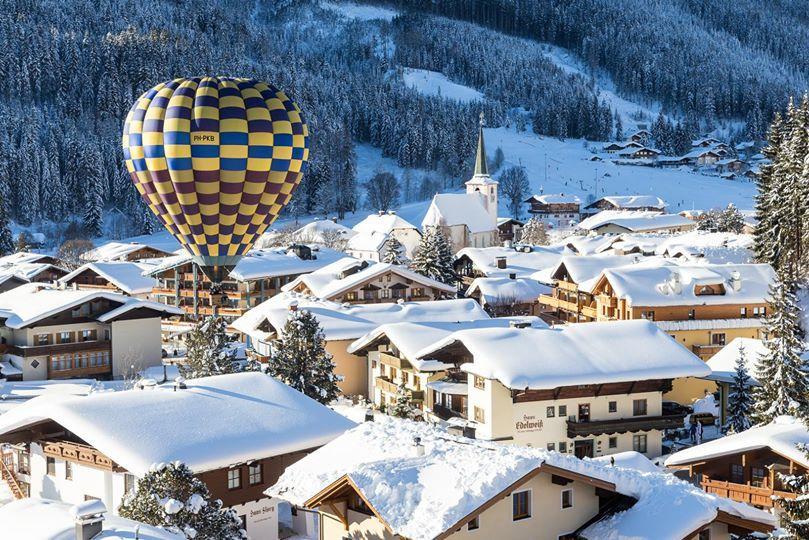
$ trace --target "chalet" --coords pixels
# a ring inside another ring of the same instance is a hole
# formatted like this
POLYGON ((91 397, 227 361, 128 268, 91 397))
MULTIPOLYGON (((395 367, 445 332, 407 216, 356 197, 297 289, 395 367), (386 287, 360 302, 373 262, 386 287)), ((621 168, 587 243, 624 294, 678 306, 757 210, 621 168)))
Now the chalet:
MULTIPOLYGON (((383 235, 386 239, 392 237, 399 241, 404 248, 404 257, 412 258, 421 238, 421 234, 416 226, 405 220, 392 211, 380 212, 376 214, 371 214, 352 228, 358 234, 348 241, 350 245, 359 236, 383 235)), ((384 254, 383 250, 377 250, 377 257, 369 259, 379 262, 384 254)), ((355 255, 359 258, 368 258, 355 255)))
POLYGON ((466 194, 444 193, 435 195, 421 224, 422 230, 433 228, 439 229, 449 242, 453 253, 467 247, 486 247, 499 245, 499 232, 497 226, 498 192, 498 182, 489 175, 483 136, 483 119, 481 114, 475 167, 473 177, 465 183, 466 194))
POLYGON ((658 197, 646 195, 631 195, 629 196, 611 196, 603 197, 586 206, 583 213, 590 215, 603 210, 621 210, 644 211, 651 211, 664 212, 666 208, 666 203, 658 197))
POLYGON ((282 336, 290 311, 305 309, 315 315, 323 332, 326 351, 332 355, 335 371, 342 379, 338 384, 343 394, 369 396, 368 391, 368 369, 365 361, 360 361, 346 350, 353 341, 383 324, 405 321, 448 321, 489 319, 489 317, 473 299, 414 302, 365 304, 343 304, 292 293, 283 293, 264 302, 233 322, 231 326, 245 336, 253 357, 263 361, 268 360, 272 349, 272 341, 282 336))
POLYGON ((101 290, 117 292, 127 295, 145 299, 149 297, 157 284, 156 279, 142 275, 152 267, 148 264, 126 261, 119 261, 103 262, 99 261, 85 264, 61 278, 58 282, 67 287, 74 287, 86 290, 101 290))
POLYGON ((459 286, 464 290, 477 278, 483 277, 494 278, 510 278, 512 274, 517 278, 526 278, 538 271, 556 265, 563 255, 569 252, 564 246, 552 247, 520 245, 512 247, 466 248, 457 253, 453 265, 455 272, 460 277, 459 286))
POLYGON ((602 150, 607 153, 616 153, 628 150, 641 148, 644 146, 638 141, 630 141, 626 142, 612 142, 605 145, 602 150))
POLYGON ((47 283, 52 283, 65 276, 69 271, 59 266, 45 262, 27 262, 25 263, 17 263, 2 270, 2 274, 12 274, 23 280, 28 282, 47 283))
POLYGON ((278 511, 276 502, 264 496, 263 492, 277 480, 285 468, 353 426, 352 422, 266 374, 253 372, 207 377, 202 379, 177 382, 167 386, 96 393, 81 397, 43 396, 0 416, 0 443, 26 443, 29 450, 31 495, 76 504, 89 499, 98 499, 115 513, 123 498, 135 489, 138 481, 157 463, 183 462, 207 485, 213 497, 242 516, 249 537, 273 540, 278 538, 278 511))
MULTIPOLYGON (((674 266, 670 265, 626 267, 605 269, 592 290, 596 300, 597 321, 645 319, 653 321, 677 342, 704 360, 709 359, 735 337, 760 338, 762 330, 762 320, 767 314, 768 289, 774 278, 772 267, 764 264, 714 264, 693 266, 674 266)), ((668 399, 689 404, 693 398, 702 398, 706 390, 713 391, 713 385, 706 386, 706 381, 678 381, 668 399)))
POLYGON ((92 290, 65 290, 45 285, 31 283, 0 294, 0 338, 2 342, 3 360, 22 371, 22 379, 58 379, 82 377, 120 378, 129 373, 133 365, 140 369, 161 364, 161 343, 160 332, 161 318, 178 315, 182 312, 175 308, 106 291, 92 290))
POLYGON ((549 540, 624 538, 649 539, 669 538, 729 540, 731 531, 741 534, 772 531, 777 519, 767 512, 702 493, 698 488, 659 472, 646 473, 593 460, 583 461, 542 449, 490 444, 453 436, 424 423, 405 422, 363 423, 289 467, 267 494, 317 512, 322 540, 350 538, 407 539, 418 540, 483 538, 549 540), (390 494, 408 494, 400 498, 390 494))
POLYGON ((300 293, 338 302, 359 303, 394 303, 398 301, 415 301, 436 300, 454 296, 456 291, 455 287, 423 276, 403 266, 384 263, 371 263, 347 257, 339 260, 312 273, 303 275, 282 286, 282 290, 300 293))
POLYGON ((25 284, 30 282, 28 280, 22 277, 12 273, 0 273, 0 293, 3 293, 25 284))
POLYGON ((530 278, 518 278, 514 272, 507 277, 501 278, 476 278, 465 292, 465 296, 477 300, 487 312, 496 317, 518 315, 539 315, 539 295, 550 293, 550 288, 530 278))
POLYGON ((369 232, 358 233, 350 238, 346 244, 345 253, 360 260, 368 260, 374 262, 381 262, 385 256, 386 244, 389 238, 388 234, 376 231, 369 232))
POLYGON ((638 211, 604 210, 583 220, 577 225, 578 229, 592 233, 599 234, 644 233, 671 233, 689 231, 696 228, 695 222, 677 214, 668 214, 652 211, 638 211))
POLYGON ((634 142, 644 144, 652 138, 652 134, 648 130, 644 129, 640 129, 632 134, 628 139, 634 142))
MULTIPOLYGON (((326 248, 314 248, 304 245, 294 245, 287 249, 273 248, 253 250, 243 257, 222 283, 225 300, 224 305, 216 306, 216 313, 231 320, 244 314, 248 310, 280 292, 282 287, 302 275, 321 269, 342 258, 345 254, 326 248)), ((166 258, 146 272, 146 276, 158 280, 151 294, 159 302, 181 308, 187 317, 193 319, 214 314, 214 308, 210 301, 210 280, 200 272, 187 253, 166 258)))
POLYGON ((635 160, 640 159, 656 159, 661 153, 660 151, 652 148, 642 147, 638 148, 629 148, 617 153, 619 157, 625 159, 631 159, 635 160))
POLYGON ((717 172, 722 173, 742 173, 746 165, 745 162, 735 158, 725 158, 719 160, 714 163, 714 166, 717 172))
POLYGON ((665 464, 669 468, 683 471, 706 492, 766 509, 773 508, 773 496, 793 498, 794 494, 788 493, 778 474, 806 474, 809 469, 809 462, 805 453, 796 446, 809 444, 809 433, 804 423, 799 419, 787 416, 777 417, 771 424, 752 427, 745 431, 730 435, 676 452, 666 459, 665 464))
POLYGON ((81 255, 82 259, 89 262, 98 261, 136 261, 146 259, 162 258, 174 255, 174 252, 162 244, 157 244, 151 245, 138 242, 124 242, 112 241, 88 251, 81 255))
POLYGON ((517 322, 508 328, 476 328, 458 331, 420 350, 416 357, 457 366, 468 375, 468 419, 475 427, 475 438, 552 449, 582 457, 591 457, 632 450, 654 457, 662 455, 662 431, 682 426, 683 415, 669 414, 662 409, 663 393, 669 391, 674 378, 706 376, 710 372, 705 364, 648 321, 568 325, 551 329, 517 322))
POLYGON ((498 217, 497 224, 499 238, 502 243, 512 243, 520 240, 521 238, 524 222, 513 218, 505 217, 498 217))
POLYGON ((681 157, 685 158, 691 164, 699 166, 713 165, 724 157, 718 150, 708 149, 699 147, 681 157))
POLYGON ((660 167, 671 168, 675 168, 687 166, 692 162, 688 158, 684 157, 674 157, 662 156, 657 159, 656 165, 660 167))
POLYGON ((707 138, 703 138, 692 141, 692 148, 708 148, 713 147, 720 144, 725 144, 715 138, 709 137, 707 138))
POLYGON ((580 216, 581 201, 576 195, 554 194, 544 194, 542 195, 533 195, 524 202, 530 204, 529 213, 538 220, 551 227, 569 227, 571 223, 578 220, 580 216))
POLYGON ((419 351, 460 330, 479 328, 506 328, 515 323, 547 327, 545 323, 535 317, 468 318, 416 321, 404 320, 400 322, 378 326, 349 345, 348 352, 361 357, 366 361, 369 370, 368 385, 368 397, 378 408, 395 404, 399 391, 407 392, 412 405, 424 417, 446 420, 454 417, 467 418, 467 374, 453 364, 423 359, 418 356, 419 351))
POLYGON ((42 263, 55 265, 59 263, 53 256, 37 253, 23 251, 0 257, 0 269, 5 269, 19 264, 32 263, 42 263))

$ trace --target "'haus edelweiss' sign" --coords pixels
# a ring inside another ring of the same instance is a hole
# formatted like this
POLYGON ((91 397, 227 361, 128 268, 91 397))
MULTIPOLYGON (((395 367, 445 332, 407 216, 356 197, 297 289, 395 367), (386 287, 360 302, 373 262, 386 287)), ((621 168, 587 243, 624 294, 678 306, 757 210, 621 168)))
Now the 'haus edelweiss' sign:
POLYGON ((516 419, 515 424, 515 430, 518 432, 528 432, 541 431, 543 428, 543 420, 538 418, 534 415, 523 414, 521 418, 516 419))

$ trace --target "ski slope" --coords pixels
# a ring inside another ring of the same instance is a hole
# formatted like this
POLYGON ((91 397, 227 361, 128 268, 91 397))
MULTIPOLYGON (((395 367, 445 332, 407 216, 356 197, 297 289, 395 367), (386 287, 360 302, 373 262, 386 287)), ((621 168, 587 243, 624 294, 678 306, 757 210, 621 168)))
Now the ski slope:
POLYGON ((442 73, 423 69, 409 68, 403 68, 403 81, 405 85, 416 90, 425 95, 442 97, 460 102, 466 103, 476 101, 481 101, 485 99, 484 95, 480 92, 472 88, 454 82, 449 79, 442 73))

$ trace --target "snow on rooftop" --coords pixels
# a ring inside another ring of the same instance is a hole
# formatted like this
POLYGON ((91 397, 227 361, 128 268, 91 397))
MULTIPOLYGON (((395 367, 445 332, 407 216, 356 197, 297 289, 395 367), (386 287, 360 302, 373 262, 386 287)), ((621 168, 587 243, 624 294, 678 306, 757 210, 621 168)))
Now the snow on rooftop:
POLYGON ((789 416, 780 416, 768 424, 754 427, 742 432, 725 436, 702 444, 681 450, 668 457, 665 462, 665 466, 678 466, 762 448, 769 448, 774 452, 805 467, 809 467, 809 461, 804 453, 795 446, 799 444, 809 444, 809 432, 805 424, 799 419, 789 416))
POLYGON ((16 263, 1 270, 4 275, 13 275, 26 280, 31 280, 44 271, 51 269, 66 271, 60 267, 49 263, 41 262, 25 262, 21 263, 16 263))
POLYGON ((13 266, 25 263, 35 263, 50 257, 47 255, 29 252, 18 252, 0 257, 0 268, 13 266))
POLYGON ((0 417, 0 434, 12 432, 28 425, 50 419, 76 435, 137 477, 146 474, 151 464, 181 460, 197 473, 256 459, 280 455, 323 445, 354 425, 345 418, 270 376, 254 372, 208 377, 186 381, 187 388, 176 391, 162 387, 150 390, 135 389, 117 392, 93 393, 86 397, 46 395, 38 397, 0 417))
POLYGON ((681 377, 704 377, 710 374, 709 368, 688 350, 678 344, 648 320, 606 322, 595 324, 577 324, 551 328, 487 328, 458 331, 419 351, 417 357, 429 358, 448 345, 460 344, 471 353, 474 361, 461 365, 462 370, 490 379, 495 379, 511 389, 552 389, 557 387, 656 379, 671 379, 681 377))
POLYGON ((156 284, 156 280, 142 274, 150 269, 152 265, 126 261, 101 261, 88 263, 71 272, 59 280, 60 283, 68 284, 73 279, 87 270, 105 279, 121 290, 131 295, 146 294, 150 293, 156 284))
POLYGON ((625 451, 605 456, 591 458, 592 462, 618 467, 634 469, 640 472, 658 473, 662 470, 649 459, 645 455, 635 451, 625 451))
POLYGON ((0 381, 0 400, 27 400, 45 394, 87 395, 99 389, 101 387, 95 379, 71 379, 63 380, 55 379, 53 380, 15 381, 0 381))
POLYGON ((579 255, 594 255, 609 250, 612 246, 619 238, 614 235, 600 235, 592 234, 585 236, 569 236, 554 246, 562 245, 571 251, 579 255))
POLYGON ((606 269, 603 274, 610 284, 617 298, 626 298, 635 306, 701 305, 742 304, 759 304, 766 303, 769 297, 769 286, 774 280, 774 272, 768 264, 738 264, 736 265, 663 265, 654 267, 643 265, 606 269), (698 286, 715 286, 722 285, 725 294, 696 294, 698 286), (734 276, 738 277, 739 290, 734 289, 734 276))
POLYGON ((343 225, 330 220, 320 220, 306 224, 297 230, 292 234, 292 238, 297 242, 308 243, 325 243, 327 239, 325 235, 333 234, 337 233, 347 240, 356 234, 352 229, 343 225))
POLYGON ((735 338, 707 361, 708 367, 713 371, 709 379, 729 383, 733 381, 736 369, 736 363, 740 355, 740 349, 743 348, 746 360, 745 365, 752 385, 758 385, 757 376, 757 368, 760 357, 768 352, 763 340, 750 338, 735 338))
POLYGON ((604 197, 587 206, 588 208, 593 207, 601 201, 606 201, 618 209, 625 210, 629 210, 647 208, 657 208, 661 210, 665 209, 666 205, 665 201, 658 197, 650 195, 627 195, 625 196, 608 196, 604 197))
POLYGON ((369 232, 361 232, 352 237, 348 242, 345 249, 350 252, 357 251, 379 252, 383 247, 389 236, 387 233, 376 231, 369 232))
POLYGON ((737 319, 703 319, 668 321, 654 321, 657 326, 662 330, 667 332, 676 331, 708 330, 737 329, 755 329, 764 327, 762 318, 739 318, 737 319))
POLYGON ((571 281, 577 284, 579 289, 587 292, 591 292, 601 274, 605 269, 635 265, 662 264, 674 264, 655 258, 653 262, 646 258, 639 257, 635 255, 592 255, 588 256, 564 256, 551 273, 552 278, 560 280, 565 272, 571 281))
POLYGON ((358 223, 353 228, 354 231, 360 233, 371 233, 376 232, 388 234, 397 229, 411 229, 418 230, 417 227, 393 212, 380 212, 370 214, 364 219, 358 223))
POLYGON ((150 248, 162 252, 167 256, 171 255, 175 250, 171 250, 161 243, 155 243, 158 245, 153 245, 149 243, 112 241, 96 247, 82 254, 81 259, 88 261, 106 261, 125 260, 129 254, 145 248, 150 248))
POLYGON ((511 279, 507 277, 501 278, 487 277, 483 278, 476 278, 470 285, 466 292, 467 297, 476 293, 480 294, 484 304, 490 304, 505 301, 512 301, 518 303, 530 303, 538 301, 539 295, 550 293, 551 288, 531 278, 521 278, 511 279))
POLYGON ((654 211, 604 210, 581 221, 576 227, 585 230, 594 230, 607 225, 615 225, 634 232, 651 231, 676 227, 696 227, 695 222, 678 214, 666 214, 654 211))
MULTIPOLYGON (((25 498, 8 503, 0 508, 0 523, 3 523, 3 537, 10 539, 53 540, 65 540, 75 538, 76 519, 74 515, 75 508, 68 503, 53 500, 37 498, 25 498)), ((96 540, 130 540, 136 538, 143 540, 177 540, 186 539, 185 535, 172 533, 167 530, 117 516, 108 511, 104 516, 102 532, 92 538, 96 540)), ((97 500, 96 504, 104 504, 97 500)))
POLYGON ((715 519, 719 510, 774 526, 775 518, 767 513, 742 504, 708 494, 668 474, 640 472, 630 468, 612 467, 593 460, 582 460, 566 455, 535 448, 499 444, 452 436, 430 425, 390 418, 372 422, 365 422, 287 468, 276 484, 267 490, 267 494, 301 505, 345 475, 351 480, 396 535, 418 540, 435 538, 543 464, 582 474, 613 484, 619 493, 639 499, 633 507, 591 527, 598 534, 585 534, 589 538, 617 538, 658 539, 662 537, 680 538, 715 519), (414 454, 413 441, 417 436, 424 447, 424 456, 414 454))
POLYGON ((558 194, 544 194, 538 195, 534 194, 529 200, 533 199, 543 204, 580 204, 581 201, 578 196, 569 194, 560 193, 558 194))
POLYGON ((551 247, 534 246, 527 252, 509 247, 496 246, 484 248, 468 247, 460 250, 456 255, 455 260, 465 256, 470 259, 476 271, 481 273, 488 277, 508 277, 509 274, 514 273, 519 277, 528 277, 535 272, 555 266, 563 255, 571 253, 563 244, 551 247), (505 258, 506 268, 498 268, 497 263, 498 258, 505 258))
POLYGON ((496 230, 496 224, 484 206, 482 196, 477 193, 441 193, 434 196, 421 224, 422 228, 434 226, 447 226, 466 225, 472 234, 496 230))

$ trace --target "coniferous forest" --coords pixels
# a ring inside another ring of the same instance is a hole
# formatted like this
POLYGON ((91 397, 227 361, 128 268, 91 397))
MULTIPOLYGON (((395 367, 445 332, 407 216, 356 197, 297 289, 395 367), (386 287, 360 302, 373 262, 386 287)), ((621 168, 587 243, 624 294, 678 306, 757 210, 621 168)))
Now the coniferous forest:
POLYGON ((528 45, 537 39, 566 47, 579 54, 594 72, 601 70, 611 75, 622 92, 662 103, 666 109, 703 128, 717 119, 745 119, 751 136, 762 137, 773 113, 786 105, 787 97, 805 90, 809 63, 800 45, 807 43, 807 17, 794 2, 775 2, 767 17, 739 20, 730 1, 580 0, 571 2, 527 0, 400 0, 392 3, 403 15, 388 22, 341 19, 314 1, 271 0, 247 4, 236 0, 168 2, 153 0, 0 0, 0 190, 9 218, 21 224, 75 220, 77 228, 97 234, 97 215, 113 213, 124 217, 128 234, 150 231, 153 226, 123 167, 119 133, 129 106, 140 93, 162 81, 179 76, 210 74, 259 78, 286 90, 306 112, 313 136, 310 168, 287 213, 343 214, 359 206, 354 143, 370 143, 404 167, 432 169, 460 182, 473 152, 477 114, 484 108, 489 126, 516 123, 541 134, 603 140, 614 134, 613 111, 597 98, 591 78, 565 72, 528 45), (402 84, 399 66, 432 69, 486 94, 485 103, 464 104, 420 94, 402 84))

